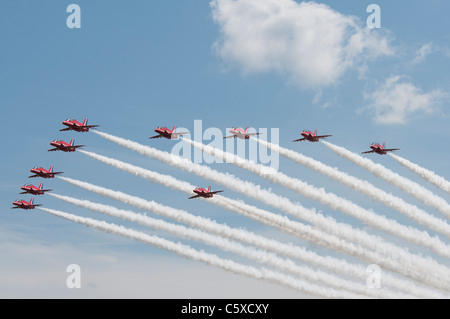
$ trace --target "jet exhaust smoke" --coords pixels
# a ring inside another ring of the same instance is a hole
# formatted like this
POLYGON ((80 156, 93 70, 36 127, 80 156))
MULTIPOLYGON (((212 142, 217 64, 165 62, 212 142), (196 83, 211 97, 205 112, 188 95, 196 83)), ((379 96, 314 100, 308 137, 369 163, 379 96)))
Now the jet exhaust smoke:
MULTIPOLYGON (((278 215, 255 207, 236 200, 230 199, 223 196, 217 196, 206 200, 209 202, 269 225, 294 234, 304 239, 331 249, 341 249, 335 244, 340 241, 338 238, 297 222, 289 220, 287 217, 278 215)), ((278 242, 271 244, 267 241, 261 240, 260 248, 268 249, 289 257, 299 259, 314 265, 320 267, 355 278, 365 281, 367 276, 366 269, 362 266, 355 264, 351 264, 344 260, 330 257, 324 257, 317 254, 302 247, 298 247, 278 242)), ((176 179, 171 176, 158 173, 127 163, 91 152, 83 151, 82 153, 111 166, 144 178, 152 182, 162 184, 176 190, 182 191, 188 194, 192 193, 193 186, 186 182, 176 179)), ((414 291, 416 296, 423 298, 442 298, 439 294, 414 286, 411 282, 405 281, 386 273, 383 278, 384 285, 409 293, 414 291)), ((343 246, 350 244, 343 242, 343 246)))
POLYGON ((304 293, 327 298, 362 298, 359 295, 320 286, 283 274, 266 269, 258 269, 254 267, 237 263, 228 259, 224 259, 212 254, 196 250, 189 246, 174 242, 155 236, 151 236, 141 232, 121 226, 89 218, 82 217, 55 210, 44 208, 38 208, 44 211, 55 216, 59 217, 100 230, 110 233, 130 238, 177 254, 188 259, 202 262, 234 273, 261 280, 264 280, 297 290, 304 293))
POLYGON ((94 132, 100 136, 112 142, 151 158, 157 159, 172 166, 194 173, 200 176, 257 199, 267 204, 310 221, 314 224, 320 225, 325 231, 346 237, 349 241, 362 243, 371 249, 357 252, 353 251, 348 253, 396 272, 401 273, 423 283, 426 283, 440 289, 450 289, 450 283, 444 282, 441 278, 450 278, 448 269, 429 258, 424 258, 414 255, 403 249, 387 242, 378 237, 374 236, 345 224, 338 223, 330 217, 325 217, 305 208, 298 204, 294 204, 285 198, 263 189, 258 185, 241 180, 232 175, 218 172, 208 167, 193 163, 169 153, 128 140, 98 131, 94 132), (417 269, 412 265, 422 265, 417 269), (374 252, 381 252, 382 255, 374 252))
MULTIPOLYGON (((267 167, 263 165, 251 162, 236 155, 184 138, 182 140, 211 155, 222 159, 226 162, 245 169, 271 181, 275 182, 300 194, 306 196, 326 205, 332 209, 338 210, 344 214, 348 214, 359 219, 365 223, 392 234, 408 241, 425 247, 430 249, 444 257, 450 258, 450 247, 443 242, 437 237, 432 237, 428 233, 409 226, 402 225, 395 220, 378 215, 372 211, 367 210, 351 202, 332 193, 327 192, 322 188, 320 189, 310 185, 298 179, 290 177, 280 172, 274 171, 270 174, 267 174, 267 167)), ((450 229, 442 227, 450 235, 450 229)), ((317 223, 316 226, 320 227, 317 223)))
POLYGON ((60 195, 53 193, 52 196, 61 200, 77 206, 89 209, 93 211, 141 224, 150 228, 165 231, 180 237, 205 243, 209 245, 214 246, 229 252, 235 253, 278 270, 286 272, 308 281, 318 282, 327 286, 332 287, 375 298, 402 298, 411 297, 403 294, 399 294, 384 290, 374 289, 369 289, 363 284, 345 280, 321 271, 317 271, 307 266, 300 266, 296 264, 291 260, 281 258, 274 254, 263 250, 257 250, 252 247, 245 246, 222 237, 214 235, 195 229, 167 222, 130 211, 118 209, 112 206, 95 203, 90 201, 77 199, 72 197, 60 195))
MULTIPOLYGON (((268 142, 260 139, 254 139, 261 144, 287 158, 299 164, 314 170, 334 180, 363 194, 376 201, 405 215, 420 224, 425 226, 450 238, 450 227, 445 220, 434 217, 416 206, 408 203, 402 199, 386 192, 370 183, 340 171, 336 168, 331 167, 311 158, 299 153, 268 142)), ((389 154, 395 158, 398 156, 389 154)))
POLYGON ((400 189, 425 203, 425 204, 434 208, 445 215, 450 219, 450 205, 442 198, 434 194, 420 185, 408 179, 403 177, 380 164, 375 163, 369 159, 363 157, 358 154, 351 152, 344 148, 332 144, 328 142, 322 141, 327 147, 340 156, 371 172, 376 176, 395 186, 399 187, 400 189))
MULTIPOLYGON (((241 229, 234 229, 222 224, 219 224, 206 218, 192 215, 184 211, 175 209, 120 192, 111 190, 65 177, 58 177, 61 179, 68 182, 73 185, 83 188, 87 190, 134 206, 140 209, 148 210, 155 213, 204 230, 222 236, 233 239, 263 248, 270 247, 275 247, 272 249, 282 250, 287 247, 279 247, 277 242, 241 229), (263 241, 267 246, 261 246, 263 241)), ((397 272, 403 273, 414 278, 421 282, 431 282, 432 285, 437 285, 442 288, 447 284, 440 279, 439 281, 435 276, 441 274, 442 270, 436 265, 432 270, 423 265, 424 274, 420 275, 421 271, 411 266, 407 267, 408 263, 404 266, 400 266, 391 258, 387 258, 379 254, 358 247, 358 253, 370 259, 375 260, 377 264, 397 272)), ((354 247, 350 245, 344 245, 343 250, 350 250, 354 247)), ((409 266, 420 261, 409 260, 409 266)), ((425 263, 426 260, 421 260, 420 265, 425 263)))
POLYGON ((424 179, 431 183, 442 190, 443 190, 450 194, 450 182, 438 175, 431 171, 409 161, 399 156, 392 154, 388 154, 393 158, 402 165, 420 176, 424 179))

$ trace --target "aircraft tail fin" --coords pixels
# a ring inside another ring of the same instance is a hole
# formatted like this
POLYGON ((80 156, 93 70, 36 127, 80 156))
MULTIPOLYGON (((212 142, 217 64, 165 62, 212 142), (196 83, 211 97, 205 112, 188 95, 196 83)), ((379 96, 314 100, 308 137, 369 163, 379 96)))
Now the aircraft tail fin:
POLYGON ((32 205, 33 205, 34 199, 35 198, 31 198, 29 204, 32 205))
POLYGON ((211 188, 211 186, 209 186, 208 189, 208 194, 210 192, 211 188))
POLYGON ((247 125, 244 132, 247 133, 248 127, 247 125))
POLYGON ((175 131, 176 125, 174 125, 172 131, 173 133, 175 131))
POLYGON ((51 165, 49 169, 49 173, 50 171, 52 174, 53 170, 53 165, 51 165))
POLYGON ((43 187, 43 183, 40 183, 39 187, 37 188, 42 189, 43 187))
POLYGON ((317 129, 315 129, 314 134, 315 137, 317 134, 317 129))
POLYGON ((71 146, 72 146, 74 142, 74 138, 72 138, 69 144, 71 146))
POLYGON ((382 148, 385 148, 385 142, 383 142, 382 148))
POLYGON ((85 118, 82 124, 84 126, 88 125, 87 124, 87 118, 85 118))

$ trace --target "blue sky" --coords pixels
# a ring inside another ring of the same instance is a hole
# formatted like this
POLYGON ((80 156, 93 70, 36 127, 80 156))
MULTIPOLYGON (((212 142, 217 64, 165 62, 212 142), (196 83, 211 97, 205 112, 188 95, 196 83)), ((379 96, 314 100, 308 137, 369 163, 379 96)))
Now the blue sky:
MULTIPOLYGON (((249 18, 254 11, 237 10, 234 14, 212 8, 209 0, 166 1, 76 1, 81 9, 81 29, 69 29, 66 25, 68 1, 2 1, 0 13, 0 31, 2 42, 0 53, 0 98, 3 127, 1 160, 4 170, 0 184, 3 209, 0 219, 0 296, 5 297, 222 297, 245 297, 288 298, 309 297, 288 289, 231 274, 122 238, 58 219, 39 211, 26 212, 10 210, 10 203, 17 198, 21 184, 38 181, 28 179, 28 170, 34 166, 48 167, 52 164, 66 176, 119 190, 222 222, 285 240, 300 243, 318 252, 326 252, 320 247, 280 233, 275 230, 201 201, 187 201, 186 196, 99 163, 79 153, 47 152, 51 140, 59 138, 86 145, 86 149, 185 180, 195 185, 208 186, 211 182, 124 149, 90 133, 59 132, 63 119, 88 117, 91 124, 101 124, 100 130, 170 152, 176 141, 148 139, 157 125, 178 126, 193 130, 194 120, 202 120, 203 128, 215 127, 224 130, 232 126, 263 128, 279 128, 281 145, 303 153, 372 183, 439 217, 438 212, 336 155, 319 143, 292 143, 303 129, 318 129, 319 133, 332 134, 331 142, 355 152, 365 151, 372 141, 386 142, 388 147, 400 147, 398 154, 449 179, 449 123, 450 79, 447 74, 450 64, 450 26, 446 15, 450 7, 448 1, 376 1, 381 9, 381 29, 366 30, 367 6, 373 1, 317 1, 309 5, 326 4, 317 24, 305 22, 303 30, 330 35, 308 47, 302 33, 291 26, 296 16, 273 15, 275 26, 265 28, 249 18), (80 263, 85 285, 79 291, 67 290, 65 267, 71 263, 80 263), (361 36, 353 46, 347 43, 352 35, 361 36), (232 20, 238 31, 227 28, 232 20), (254 51, 250 44, 261 45, 254 51), (346 23, 350 16, 355 25, 346 23)), ((421 228, 401 215, 319 174, 280 157, 280 171, 337 194, 384 215, 395 217, 399 222, 421 228)), ((329 208, 230 165, 215 163, 214 168, 253 182, 357 227, 363 227, 360 223, 329 208)), ((58 193, 123 207, 127 206, 87 192, 56 180, 44 180, 44 185, 58 193)), ((46 207, 123 224, 138 229, 142 227, 97 215, 46 196, 35 198, 46 207)), ((387 156, 370 156, 377 162, 423 185, 448 201, 449 195, 423 181, 387 156)), ((263 204, 227 190, 226 195, 269 210, 263 204)), ((234 257, 195 243, 190 244, 226 257, 234 257)), ((258 8, 270 8, 270 0, 264 0, 258 8)), ((217 0, 218 5, 235 2, 217 0)), ((411 247, 412 251, 423 252, 419 247, 411 247)))

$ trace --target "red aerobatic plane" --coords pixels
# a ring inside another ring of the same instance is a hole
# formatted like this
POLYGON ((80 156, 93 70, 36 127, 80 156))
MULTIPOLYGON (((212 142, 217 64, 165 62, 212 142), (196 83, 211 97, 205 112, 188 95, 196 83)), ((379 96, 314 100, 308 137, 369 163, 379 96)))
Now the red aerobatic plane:
POLYGON ((370 147, 372 150, 370 151, 362 152, 362 154, 372 153, 376 153, 380 155, 384 155, 388 152, 394 151, 400 149, 385 149, 385 141, 382 146, 378 143, 372 143, 370 147))
POLYGON ((319 139, 328 137, 333 135, 317 135, 317 128, 314 132, 306 130, 303 130, 301 134, 303 137, 303 138, 292 141, 295 142, 307 140, 310 142, 318 142, 319 140, 319 139))
POLYGON ((174 126, 172 130, 171 130, 166 127, 162 127, 158 126, 154 131, 159 134, 148 138, 150 139, 161 138, 163 137, 169 139, 178 139, 178 137, 185 134, 189 134, 188 132, 176 133, 175 134, 175 130, 176 126, 174 126))
POLYGON ((100 125, 87 125, 87 118, 85 118, 82 124, 78 121, 73 119, 68 119, 62 122, 63 126, 64 125, 68 127, 60 130, 61 131, 69 131, 71 130, 79 132, 88 132, 90 128, 95 128, 99 126, 100 125))
POLYGON ((17 200, 12 203, 12 204, 16 206, 11 207, 11 209, 18 209, 18 208, 27 210, 32 209, 33 209, 37 206, 41 206, 41 204, 33 204, 34 200, 35 199, 31 198, 30 202, 28 202, 24 200, 17 200))
POLYGON ((74 152, 77 148, 84 147, 84 145, 74 145, 74 139, 73 139, 69 142, 71 143, 68 143, 62 140, 55 140, 49 143, 56 148, 50 149, 47 151, 55 151, 59 150, 65 152, 74 152))
POLYGON ((201 197, 205 198, 209 198, 213 197, 213 195, 224 191, 220 190, 222 191, 217 191, 211 192, 211 187, 209 186, 207 190, 203 188, 197 188, 192 191, 198 195, 196 195, 188 198, 191 199, 201 197))
POLYGON ((54 172, 53 170, 53 166, 54 165, 50 166, 49 170, 47 170, 41 167, 35 167, 30 170, 30 172, 34 173, 36 175, 32 175, 28 177, 30 178, 40 177, 45 178, 54 178, 55 176, 55 175, 63 173, 64 172, 54 172))
POLYGON ((233 138, 245 139, 249 139, 251 137, 249 136, 258 135, 262 133, 247 133, 248 127, 247 125, 244 131, 242 128, 240 128, 234 127, 229 130, 230 133, 234 135, 224 137, 224 139, 233 138))
POLYGON ((43 189, 43 183, 39 183, 41 184, 37 187, 33 185, 29 184, 27 184, 21 187, 22 191, 23 190, 25 191, 20 193, 21 194, 27 194, 38 195, 42 195, 46 192, 49 191, 51 191, 51 189, 43 189))

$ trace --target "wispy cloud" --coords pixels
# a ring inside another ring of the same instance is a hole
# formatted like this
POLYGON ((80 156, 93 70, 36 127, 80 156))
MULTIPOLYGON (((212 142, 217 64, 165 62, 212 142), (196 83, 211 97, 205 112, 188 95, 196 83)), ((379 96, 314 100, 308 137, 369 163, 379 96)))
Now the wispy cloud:
POLYGON ((425 44, 421 47, 421 48, 417 50, 414 58, 412 61, 413 64, 417 64, 423 62, 427 56, 433 52, 435 48, 432 42, 430 42, 425 44))
POLYGON ((396 75, 390 77, 371 93, 366 93, 364 98, 370 102, 367 108, 375 114, 374 121, 381 124, 405 124, 414 116, 430 115, 438 111, 441 103, 448 98, 448 94, 439 89, 425 92, 420 88, 409 82, 402 76, 396 75))
POLYGON ((212 0, 211 5, 214 21, 220 26, 221 38, 215 43, 214 48, 217 54, 232 67, 240 69, 244 74, 275 71, 281 74, 286 74, 297 83, 306 88, 317 88, 326 87, 337 82, 348 69, 361 67, 369 60, 385 55, 393 55, 393 49, 387 36, 364 27, 361 21, 356 17, 342 14, 325 5, 312 2, 304 2, 298 3, 292 0, 212 0))

